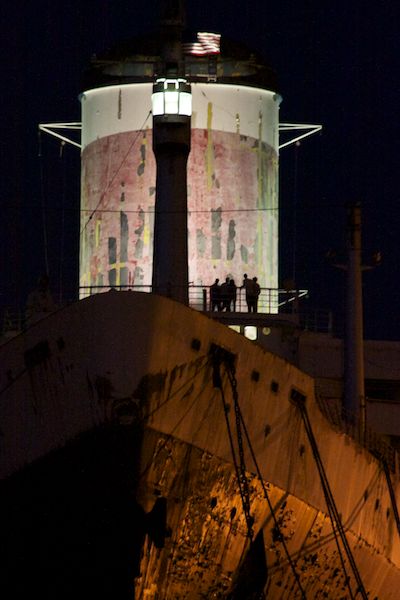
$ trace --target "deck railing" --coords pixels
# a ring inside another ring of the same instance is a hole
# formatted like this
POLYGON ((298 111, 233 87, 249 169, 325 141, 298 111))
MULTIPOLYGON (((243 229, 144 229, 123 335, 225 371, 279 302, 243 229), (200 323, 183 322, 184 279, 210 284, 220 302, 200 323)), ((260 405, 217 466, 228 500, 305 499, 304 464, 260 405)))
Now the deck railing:
MULTIPOLYGON (((305 308, 303 302, 307 296, 307 290, 287 290, 276 288, 262 288, 258 301, 257 312, 260 318, 263 315, 289 315, 305 330, 332 333, 332 317, 330 311, 305 308)), ((24 312, 9 309, 2 312, 0 324, 0 334, 3 338, 23 330, 29 323, 24 312)), ((150 285, 133 285, 105 286, 95 285, 91 286, 80 286, 79 291, 79 298, 83 299, 88 296, 113 290, 124 292, 135 291, 148 293, 152 291, 150 285)), ((211 313, 210 295, 208 287, 197 285, 189 285, 189 306, 196 310, 211 313)), ((230 311, 237 317, 241 314, 249 313, 244 289, 237 287, 236 301, 230 305, 230 311)), ((226 316, 226 308, 219 311, 214 311, 213 315, 218 319, 218 315, 226 316)), ((75 300, 63 302, 58 308, 69 304, 75 300)))
MULTIPOLYGON (((299 300, 307 296, 308 291, 303 289, 293 290, 288 290, 276 288, 261 288, 260 294, 258 299, 257 312, 261 313, 270 314, 281 312, 289 312, 291 313, 299 311, 299 300)), ((211 307, 209 287, 190 284, 188 290, 189 302, 189 306, 197 310, 206 311, 211 311, 211 307)), ((118 291, 127 291, 152 292, 151 285, 127 285, 103 286, 93 285, 93 286, 80 286, 80 299, 90 295, 109 291, 112 289, 118 291)), ((237 287, 235 301, 230 303, 230 311, 235 312, 248 312, 245 291, 243 288, 237 287)), ((172 297, 173 286, 169 288, 172 297)))

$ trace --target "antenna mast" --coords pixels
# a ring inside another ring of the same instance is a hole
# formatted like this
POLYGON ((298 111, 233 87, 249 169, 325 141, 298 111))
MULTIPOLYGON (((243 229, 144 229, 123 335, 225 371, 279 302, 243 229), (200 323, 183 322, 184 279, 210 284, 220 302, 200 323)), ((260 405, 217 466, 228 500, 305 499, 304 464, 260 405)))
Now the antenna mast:
POLYGON ((361 241, 361 207, 359 202, 348 206, 347 247, 347 259, 346 312, 345 345, 345 382, 344 405, 346 412, 351 416, 355 414, 359 425, 359 437, 361 442, 365 439, 366 421, 366 406, 364 376, 363 314, 362 288, 361 241))
POLYGON ((162 41, 160 70, 153 88, 152 102, 153 122, 153 149, 157 164, 153 260, 152 292, 169 297, 188 305, 188 233, 187 210, 187 161, 190 150, 191 132, 191 89, 184 76, 182 54, 183 4, 181 0, 166 3, 162 21, 162 41))

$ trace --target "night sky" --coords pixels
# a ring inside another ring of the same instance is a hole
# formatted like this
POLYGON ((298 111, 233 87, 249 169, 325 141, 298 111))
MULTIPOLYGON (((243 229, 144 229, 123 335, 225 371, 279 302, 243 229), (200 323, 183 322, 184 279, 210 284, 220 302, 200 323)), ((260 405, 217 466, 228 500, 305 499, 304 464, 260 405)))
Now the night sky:
MULTIPOLYGON (((400 90, 400 44, 399 40, 400 4, 395 0, 373 3, 363 1, 335 2, 281 0, 277 3, 256 1, 242 3, 224 0, 187 1, 187 27, 194 31, 214 31, 245 44, 262 55, 278 74, 282 122, 321 123, 324 131, 296 146, 282 150, 280 162, 280 238, 281 248, 280 279, 294 278, 298 286, 309 290, 308 306, 333 310, 339 323, 343 314, 344 274, 330 265, 325 254, 333 249, 340 256, 345 247, 346 202, 361 201, 365 263, 377 249, 382 253, 382 265, 364 274, 365 335, 377 339, 400 339, 398 265, 400 261, 398 201, 399 124, 400 90)), ((79 97, 82 75, 92 56, 125 39, 156 29, 159 2, 153 1, 47 1, 25 2, 17 1, 1 7, 2 106, 0 195, 2 204, 0 306, 23 306, 26 296, 48 264, 54 295, 63 302, 76 296, 78 264, 79 203, 79 150, 44 135, 39 146, 37 123, 80 121, 79 97)))

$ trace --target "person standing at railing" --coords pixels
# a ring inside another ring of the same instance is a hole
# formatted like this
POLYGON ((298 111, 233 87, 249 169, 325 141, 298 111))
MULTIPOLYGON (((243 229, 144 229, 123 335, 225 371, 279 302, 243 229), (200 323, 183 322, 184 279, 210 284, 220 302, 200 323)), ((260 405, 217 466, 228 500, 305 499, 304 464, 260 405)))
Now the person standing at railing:
POLYGON ((253 312, 258 312, 258 300, 261 290, 257 277, 253 277, 252 283, 253 283, 252 287, 253 299, 253 312))
POLYGON ((234 312, 236 312, 236 305, 237 287, 234 280, 230 278, 229 285, 229 301, 230 309, 234 312))
POLYGON ((243 277, 243 282, 241 288, 245 290, 245 294, 247 306, 248 308, 248 312, 252 312, 251 309, 251 301, 252 295, 251 291, 252 285, 252 281, 249 279, 247 274, 245 273, 243 277))
POLYGON ((221 309, 221 296, 220 292, 219 279, 217 278, 214 283, 210 287, 210 299, 211 311, 217 310, 220 311, 221 309))
POLYGON ((242 288, 246 289, 245 290, 247 307, 248 307, 248 312, 252 312, 256 313, 258 306, 258 298, 260 294, 261 289, 258 283, 257 277, 253 277, 252 281, 248 277, 246 273, 244 276, 242 288))
POLYGON ((230 300, 229 277, 226 277, 225 281, 221 286, 220 290, 221 296, 221 310, 225 310, 226 312, 230 312, 230 305, 231 301, 230 300))

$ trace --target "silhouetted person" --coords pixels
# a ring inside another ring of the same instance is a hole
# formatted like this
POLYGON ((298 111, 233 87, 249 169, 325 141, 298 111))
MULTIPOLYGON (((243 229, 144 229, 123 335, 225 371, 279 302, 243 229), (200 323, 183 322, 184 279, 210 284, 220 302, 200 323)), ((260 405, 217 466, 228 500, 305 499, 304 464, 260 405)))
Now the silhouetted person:
POLYGON ((221 286, 221 296, 222 310, 225 310, 226 312, 230 312, 230 299, 229 280, 229 276, 228 278, 227 276, 225 281, 221 286))
POLYGON ((230 278, 229 285, 229 301, 232 312, 236 312, 236 305, 237 287, 234 280, 230 278))
POLYGON ((246 299, 248 308, 248 312, 252 312, 256 313, 258 305, 258 298, 260 294, 261 289, 257 281, 257 277, 253 277, 252 281, 246 278, 246 283, 245 287, 246 291, 246 299))
POLYGON ((253 292, 255 299, 254 297, 253 303, 254 309, 253 313, 258 311, 258 300, 261 290, 260 286, 259 286, 257 277, 253 277, 253 292))
POLYGON ((251 312, 251 305, 252 293, 253 283, 248 277, 246 273, 245 273, 243 277, 243 282, 241 288, 245 290, 245 294, 247 306, 248 308, 248 312, 251 312))
POLYGON ((210 299, 211 311, 217 310, 220 311, 221 309, 221 299, 220 292, 219 279, 217 278, 214 283, 210 287, 210 299))

